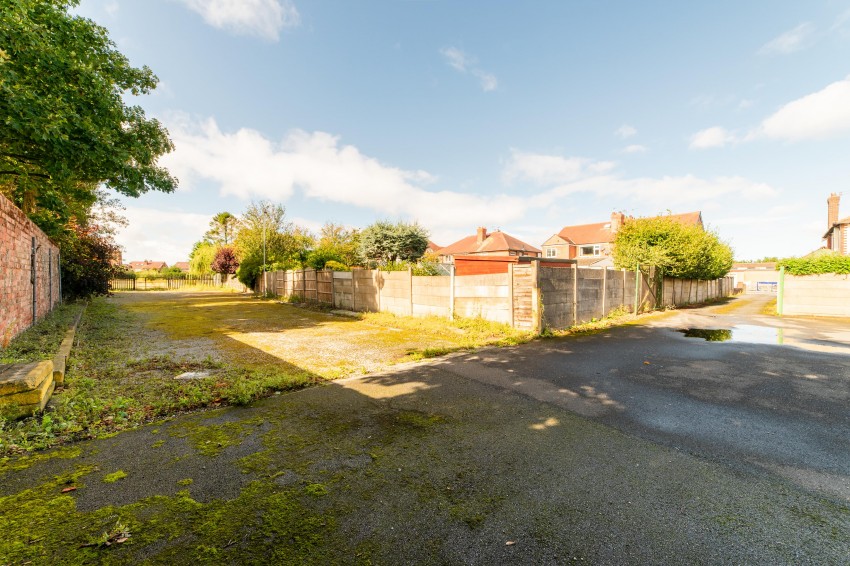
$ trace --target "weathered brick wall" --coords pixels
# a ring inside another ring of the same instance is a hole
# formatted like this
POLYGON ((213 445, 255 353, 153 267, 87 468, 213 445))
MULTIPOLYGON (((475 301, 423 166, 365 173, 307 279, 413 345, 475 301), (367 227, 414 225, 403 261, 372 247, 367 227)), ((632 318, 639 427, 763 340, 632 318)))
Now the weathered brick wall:
POLYGON ((48 314, 60 299, 59 250, 36 225, 27 218, 25 214, 4 196, 0 194, 0 276, 2 283, 0 290, 0 347, 7 345, 9 341, 33 324, 32 248, 32 239, 35 238, 36 252, 35 286, 36 292, 36 321, 48 314))

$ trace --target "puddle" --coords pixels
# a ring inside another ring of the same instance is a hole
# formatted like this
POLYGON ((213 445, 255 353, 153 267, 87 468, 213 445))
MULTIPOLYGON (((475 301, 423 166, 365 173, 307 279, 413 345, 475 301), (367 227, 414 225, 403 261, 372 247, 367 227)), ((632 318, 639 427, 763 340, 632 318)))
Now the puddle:
POLYGON ((716 329, 694 328, 683 329, 679 330, 685 337, 694 338, 701 338, 707 341, 722 342, 726 341, 747 343, 764 344, 784 344, 783 329, 770 327, 751 325, 738 325, 731 329, 716 329))

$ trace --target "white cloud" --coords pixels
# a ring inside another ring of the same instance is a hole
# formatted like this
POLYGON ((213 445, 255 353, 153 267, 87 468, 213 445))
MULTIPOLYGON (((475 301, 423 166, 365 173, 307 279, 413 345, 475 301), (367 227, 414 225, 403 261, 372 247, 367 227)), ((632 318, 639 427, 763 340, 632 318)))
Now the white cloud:
POLYGON ((721 127, 711 127, 698 132, 691 137, 690 144, 690 149, 702 149, 722 147, 726 145, 737 141, 735 136, 721 127))
POLYGON ((459 48, 453 47, 447 47, 440 50, 447 64, 457 71, 463 74, 470 74, 478 79, 482 89, 486 92, 492 91, 498 89, 498 80, 495 75, 476 66, 477 60, 476 58, 467 54, 459 48))
POLYGON ((123 262, 147 260, 164 261, 171 265, 178 261, 186 261, 194 243, 202 238, 208 227, 210 215, 159 210, 141 207, 129 206, 122 213, 128 220, 128 226, 119 230, 115 240, 124 248, 123 262))
POLYGON ((104 4, 104 9, 108 15, 113 17, 117 14, 119 10, 119 6, 116 0, 110 0, 104 4))
POLYGON ((805 139, 820 139, 834 136, 843 133, 850 132, 850 76, 844 79, 833 83, 821 90, 788 103, 766 119, 762 123, 750 136, 751 138, 764 136, 768 138, 795 141, 805 139))
POLYGON ((221 131, 213 118, 200 122, 177 118, 167 122, 175 144, 175 152, 163 158, 163 162, 181 181, 182 190, 192 190, 202 181, 216 185, 222 196, 232 195, 243 199, 264 198, 284 202, 298 192, 308 198, 363 207, 380 214, 416 219, 429 227, 462 226, 482 222, 505 224, 522 216, 527 208, 523 199, 504 195, 480 195, 428 190, 423 186, 435 182, 433 175, 421 170, 408 171, 391 166, 363 154, 354 146, 340 144, 339 137, 323 132, 292 131, 279 143, 268 139, 259 132, 244 128, 232 133, 221 131))
POLYGON ((637 153, 643 153, 648 151, 648 148, 646 146, 638 144, 633 144, 625 147, 623 150, 624 153, 632 154, 637 153))
POLYGON ((544 190, 528 198, 532 208, 546 208, 578 193, 590 194, 610 202, 612 208, 621 207, 627 202, 640 203, 641 207, 653 210, 700 208, 725 196, 738 195, 745 199, 755 200, 771 196, 777 193, 771 186, 739 177, 719 177, 707 180, 692 175, 676 176, 626 178, 616 172, 614 163, 603 161, 596 162, 585 158, 530 153, 514 151, 511 159, 504 168, 503 177, 510 182, 518 179, 540 186, 544 190))
POLYGON ((206 23, 216 28, 223 29, 239 35, 251 35, 274 41, 278 40, 280 31, 285 27, 293 27, 300 24, 300 16, 294 5, 288 0, 179 0, 190 9, 201 15, 206 23))
POLYGON ((633 136, 637 134, 637 129, 632 126, 627 124, 624 124, 613 133, 617 136, 622 139, 626 139, 633 136))
POLYGON ((511 158, 503 171, 503 179, 507 184, 518 180, 531 182, 537 185, 547 185, 572 182, 584 178, 609 171, 615 167, 614 163, 605 161, 595 162, 589 159, 580 157, 565 157, 553 155, 538 154, 512 150, 511 158))
POLYGON ((762 55, 781 54, 788 54, 802 49, 806 47, 810 44, 810 39, 815 30, 815 26, 809 22, 805 22, 792 29, 785 32, 766 43, 757 52, 762 55))

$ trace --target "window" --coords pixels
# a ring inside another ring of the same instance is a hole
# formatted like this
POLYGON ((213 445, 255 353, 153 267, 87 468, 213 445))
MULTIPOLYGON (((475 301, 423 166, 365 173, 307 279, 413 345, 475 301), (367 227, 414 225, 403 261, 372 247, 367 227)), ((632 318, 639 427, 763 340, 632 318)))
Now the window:
POLYGON ((549 258, 556 257, 557 253, 556 254, 557 250, 554 248, 547 248, 546 251, 546 257, 549 258))
POLYGON ((600 245, 590 245, 586 246, 580 246, 580 256, 599 256, 601 251, 600 245))

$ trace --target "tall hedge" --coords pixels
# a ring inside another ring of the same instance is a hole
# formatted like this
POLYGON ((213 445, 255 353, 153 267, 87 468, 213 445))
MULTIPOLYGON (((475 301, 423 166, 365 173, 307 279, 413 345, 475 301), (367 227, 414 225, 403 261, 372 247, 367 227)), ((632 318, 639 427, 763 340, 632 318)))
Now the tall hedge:
POLYGON ((785 267, 786 273, 793 275, 836 274, 850 274, 850 256, 843 256, 836 254, 829 255, 821 255, 809 258, 788 258, 781 261, 778 266, 785 267))
POLYGON ((633 270, 638 265, 660 267, 668 277, 710 280, 725 276, 732 267, 733 253, 729 245, 722 241, 715 232, 706 230, 698 225, 685 225, 667 216, 650 218, 629 219, 619 230, 614 241, 613 259, 616 267, 633 270))

